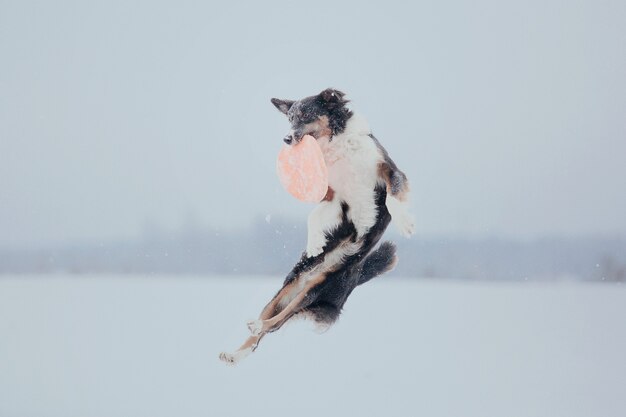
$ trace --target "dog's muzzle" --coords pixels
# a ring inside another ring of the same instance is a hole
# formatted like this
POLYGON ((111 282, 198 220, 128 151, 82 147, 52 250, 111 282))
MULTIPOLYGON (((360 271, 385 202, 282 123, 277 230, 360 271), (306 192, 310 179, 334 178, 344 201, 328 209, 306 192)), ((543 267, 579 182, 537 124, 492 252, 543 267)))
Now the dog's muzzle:
POLYGON ((300 142, 304 136, 306 132, 301 129, 293 129, 288 132, 288 133, 283 139, 284 142, 289 145, 294 145, 300 142))

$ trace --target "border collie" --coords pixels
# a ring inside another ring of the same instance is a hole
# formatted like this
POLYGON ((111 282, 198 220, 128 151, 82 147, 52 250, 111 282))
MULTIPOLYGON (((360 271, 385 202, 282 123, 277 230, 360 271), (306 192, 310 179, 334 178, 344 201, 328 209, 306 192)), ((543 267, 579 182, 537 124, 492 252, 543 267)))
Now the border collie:
POLYGON ((291 130, 283 140, 288 144, 297 144, 304 135, 311 135, 318 141, 328 168, 329 184, 327 194, 308 217, 308 236, 306 250, 286 278, 282 287, 262 311, 258 320, 248 321, 248 327, 252 334, 235 353, 220 353, 220 359, 228 363, 235 363, 254 351, 264 336, 277 330, 295 316, 310 318, 323 327, 327 327, 337 320, 344 304, 354 288, 393 268, 397 262, 394 243, 386 241, 375 248, 392 219, 403 235, 410 236, 414 230, 413 220, 407 209, 409 187, 407 179, 371 132, 366 121, 347 107, 348 102, 341 91, 329 88, 316 95, 296 101, 272 98, 271 102, 280 111, 286 115, 291 125, 291 130))

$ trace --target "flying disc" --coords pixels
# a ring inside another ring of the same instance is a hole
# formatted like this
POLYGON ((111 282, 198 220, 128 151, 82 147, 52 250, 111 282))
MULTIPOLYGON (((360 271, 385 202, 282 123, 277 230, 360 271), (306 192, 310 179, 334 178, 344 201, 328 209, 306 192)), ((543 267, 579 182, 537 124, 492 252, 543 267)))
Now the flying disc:
POLYGON ((320 202, 326 195, 328 188, 328 173, 322 152, 315 138, 309 135, 305 135, 301 141, 294 145, 286 145, 280 150, 277 160, 277 171, 279 179, 283 187, 293 196, 301 201, 310 202, 320 202))

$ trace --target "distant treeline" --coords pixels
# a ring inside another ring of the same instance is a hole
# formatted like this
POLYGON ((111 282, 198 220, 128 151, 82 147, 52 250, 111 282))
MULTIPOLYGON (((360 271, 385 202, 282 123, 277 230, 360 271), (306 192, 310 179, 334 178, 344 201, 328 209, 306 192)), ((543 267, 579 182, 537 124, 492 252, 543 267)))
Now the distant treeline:
MULTIPOLYGON (((273 275, 284 276, 299 257, 305 245, 306 231, 303 226, 281 219, 266 221, 261 218, 246 232, 229 232, 199 228, 173 233, 153 231, 134 241, 88 243, 35 249, 0 249, 0 274, 54 273, 179 274, 218 275, 273 275)), ((389 232, 388 237, 397 243, 400 261, 393 275, 411 278, 447 278, 477 280, 553 280, 570 279, 592 281, 626 281, 626 238, 549 238, 527 241, 500 239, 422 238, 418 236, 408 240, 389 232)))

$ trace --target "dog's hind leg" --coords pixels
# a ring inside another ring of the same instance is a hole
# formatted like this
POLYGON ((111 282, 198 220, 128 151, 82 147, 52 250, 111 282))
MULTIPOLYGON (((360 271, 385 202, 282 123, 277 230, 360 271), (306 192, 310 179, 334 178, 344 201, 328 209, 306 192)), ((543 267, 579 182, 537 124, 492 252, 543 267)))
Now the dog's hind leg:
MULTIPOLYGON (((281 312, 284 305, 288 305, 289 298, 297 289, 297 279, 293 278, 288 280, 278 292, 264 308, 261 313, 258 320, 253 320, 248 323, 248 327, 252 330, 255 323, 267 320, 275 316, 281 312)), ((223 361, 230 364, 235 364, 256 350, 264 334, 255 334, 247 339, 235 352, 231 353, 224 352, 220 353, 219 358, 223 361)))
POLYGON ((263 337, 268 332, 257 331, 257 324, 262 327, 263 323, 268 322, 276 317, 283 318, 275 323, 271 331, 276 330, 289 319, 291 315, 287 316, 283 314, 284 310, 290 307, 293 300, 283 309, 280 302, 289 297, 291 292, 295 290, 296 281, 292 281, 284 286, 265 307, 261 313, 259 319, 248 322, 248 326, 253 335, 248 338, 235 352, 231 353, 222 352, 219 356, 220 360, 230 364, 235 364, 255 351, 263 337))
POLYGON ((258 320, 250 320, 247 324, 250 330, 252 331, 252 327, 259 321, 267 320, 280 313, 285 305, 287 305, 292 294, 297 291, 298 280, 293 280, 283 285, 281 289, 264 308, 259 316, 258 320))
MULTIPOLYGON (((222 352, 219 356, 220 360, 230 364, 235 364, 256 350, 256 349, 264 334, 258 334, 251 336, 233 353, 222 352)), ((280 301, 289 294, 296 282, 291 282, 286 284, 282 288, 263 309, 259 317, 259 321, 269 319, 278 313, 281 309, 280 301)), ((249 328, 251 324, 257 322, 253 320, 248 323, 249 328)))
MULTIPOLYGON (((297 296, 299 283, 304 274, 311 273, 311 271, 323 261, 324 256, 319 256, 310 258, 305 253, 285 280, 283 286, 264 308, 261 313, 258 320, 253 320, 248 323, 248 327, 253 333, 257 333, 247 339, 238 350, 232 353, 221 352, 219 356, 221 360, 230 364, 234 364, 247 356, 255 350, 260 342, 265 333, 260 333, 255 331, 255 327, 257 323, 262 323, 281 313, 284 308, 289 305, 293 297, 297 296)), ((283 320, 274 330, 275 330, 287 321, 283 320)))
POLYGON ((276 315, 268 319, 262 319, 249 323, 249 327, 253 335, 262 335, 276 330, 290 318, 299 312, 305 307, 303 303, 310 292, 315 286, 323 282, 326 278, 327 274, 320 274, 307 282, 302 290, 276 315))

